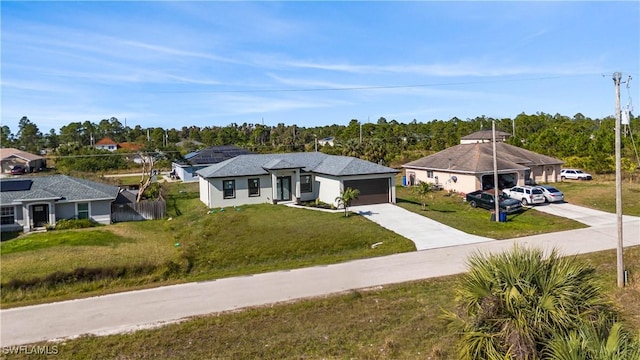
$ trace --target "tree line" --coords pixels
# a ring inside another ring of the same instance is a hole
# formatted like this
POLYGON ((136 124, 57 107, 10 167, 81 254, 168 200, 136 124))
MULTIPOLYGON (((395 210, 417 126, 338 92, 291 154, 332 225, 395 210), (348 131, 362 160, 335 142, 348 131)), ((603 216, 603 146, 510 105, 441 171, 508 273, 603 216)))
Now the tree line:
MULTIPOLYGON (((614 172, 615 118, 591 119, 579 113, 571 117, 538 112, 534 114, 521 113, 514 118, 496 119, 484 116, 464 120, 454 117, 448 120, 403 123, 381 117, 376 122, 362 122, 354 118, 345 125, 333 125, 309 127, 280 123, 275 126, 254 123, 232 124, 225 126, 184 126, 180 129, 148 128, 126 126, 115 117, 95 122, 72 122, 57 129, 52 129, 47 133, 42 133, 36 123, 25 116, 21 118, 15 135, 7 125, 0 127, 0 140, 2 147, 14 147, 36 154, 46 151, 59 164, 82 171, 96 171, 130 166, 125 156, 105 156, 113 153, 96 149, 93 144, 103 138, 109 138, 118 143, 133 143, 141 145, 141 151, 162 152, 168 161, 178 160, 187 153, 209 146, 234 145, 259 153, 315 151, 357 157, 374 162, 389 165, 397 165, 460 143, 460 138, 477 131, 491 129, 493 120, 498 130, 514 134, 509 140, 511 144, 565 161, 565 166, 585 168, 596 173, 614 172), (322 146, 318 140, 333 137, 334 146, 322 146)), ((636 140, 640 137, 640 119, 630 115, 630 125, 623 127, 622 146, 623 168, 632 174, 639 165, 636 140)))

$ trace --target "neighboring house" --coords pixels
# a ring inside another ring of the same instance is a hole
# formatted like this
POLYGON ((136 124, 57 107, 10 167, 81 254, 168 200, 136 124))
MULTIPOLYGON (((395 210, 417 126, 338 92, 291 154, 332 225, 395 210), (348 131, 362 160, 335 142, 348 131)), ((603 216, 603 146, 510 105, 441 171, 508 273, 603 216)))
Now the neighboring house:
MULTIPOLYGON (((463 144, 469 144, 485 142, 492 142, 493 137, 492 130, 480 130, 482 131, 475 132, 469 135, 462 137, 460 143, 463 144)), ((506 142, 511 136, 511 134, 505 132, 499 131, 495 131, 495 137, 497 142, 506 142)))
POLYGON ((115 151, 118 149, 118 143, 111 139, 107 137, 102 139, 95 143, 95 148, 104 150, 115 151))
POLYGON ((322 146, 328 145, 329 146, 334 146, 334 137, 325 137, 327 138, 319 139, 318 140, 318 144, 322 146))
MULTIPOLYGON (((493 144, 489 142, 479 142, 471 144, 462 144, 451 147, 437 153, 408 163, 402 166, 406 173, 407 184, 412 185, 421 182, 427 182, 438 185, 447 190, 466 193, 481 189, 494 188, 493 144)), ((496 142, 496 156, 499 188, 504 188, 520 185, 539 183, 550 183, 557 182, 563 162, 558 159, 540 154, 501 142, 496 142)))
POLYGON ((21 165, 30 172, 36 171, 45 167, 45 160, 43 157, 26 152, 13 148, 0 148, 0 161, 1 173, 6 174, 10 174, 12 168, 16 165, 21 165))
POLYGON ((197 171, 205 168, 211 165, 227 160, 239 155, 252 154, 252 152, 232 145, 225 145, 206 148, 199 151, 190 153, 185 156, 184 161, 174 162, 172 164, 172 173, 184 182, 193 182, 198 181, 197 171))
POLYGON ((118 187, 63 175, 54 175, 50 176, 22 177, 18 179, 0 179, 0 207, 2 231, 22 231, 27 232, 50 225, 55 225, 58 220, 74 218, 87 218, 103 224, 111 224, 111 204, 116 198, 119 191, 118 187))
POLYGON ((198 171, 199 178, 200 200, 211 208, 261 203, 298 202, 318 200, 325 203, 337 205, 335 200, 346 187, 360 190, 360 195, 351 204, 358 205, 381 203, 395 203, 395 175, 399 172, 394 169, 352 157, 328 155, 320 152, 306 152, 302 153, 267 154, 241 155, 198 171))

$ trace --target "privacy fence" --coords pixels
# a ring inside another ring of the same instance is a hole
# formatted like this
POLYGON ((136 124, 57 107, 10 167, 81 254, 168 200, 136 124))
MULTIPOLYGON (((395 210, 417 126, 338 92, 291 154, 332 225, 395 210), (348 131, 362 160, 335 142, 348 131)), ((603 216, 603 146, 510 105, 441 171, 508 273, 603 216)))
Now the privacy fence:
POLYGON ((133 221, 152 220, 163 219, 166 214, 166 201, 162 198, 155 200, 145 200, 140 202, 136 202, 120 204, 112 204, 111 210, 112 222, 124 222, 133 221))

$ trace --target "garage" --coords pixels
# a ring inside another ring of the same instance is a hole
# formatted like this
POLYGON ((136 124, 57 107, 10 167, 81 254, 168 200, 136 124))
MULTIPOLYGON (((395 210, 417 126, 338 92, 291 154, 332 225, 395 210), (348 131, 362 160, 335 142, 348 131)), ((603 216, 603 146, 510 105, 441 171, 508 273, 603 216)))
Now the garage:
POLYGON ((344 188, 358 189, 359 193, 358 197, 352 201, 351 205, 364 205, 384 203, 390 203, 390 198, 389 191, 390 187, 389 182, 389 178, 381 178, 377 179, 354 180, 344 181, 344 188))

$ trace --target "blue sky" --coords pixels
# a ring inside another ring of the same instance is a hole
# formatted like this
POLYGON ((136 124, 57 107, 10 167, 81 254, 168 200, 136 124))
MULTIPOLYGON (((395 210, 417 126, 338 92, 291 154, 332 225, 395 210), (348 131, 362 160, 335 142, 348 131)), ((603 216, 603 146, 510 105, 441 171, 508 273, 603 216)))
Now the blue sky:
POLYGON ((615 92, 611 74, 618 71, 633 77, 628 90, 623 83, 621 104, 640 103, 640 2, 574 2, 432 2, 168 2, 2 2, 1 119, 16 134, 19 118, 26 116, 45 133, 74 121, 96 121, 114 116, 129 126, 176 128, 187 126, 225 126, 231 123, 297 124, 305 127, 347 123, 352 119, 375 122, 380 116, 402 122, 476 118, 482 116, 513 118, 519 114, 541 112, 571 116, 579 112, 593 118, 613 115, 615 108, 615 92))

